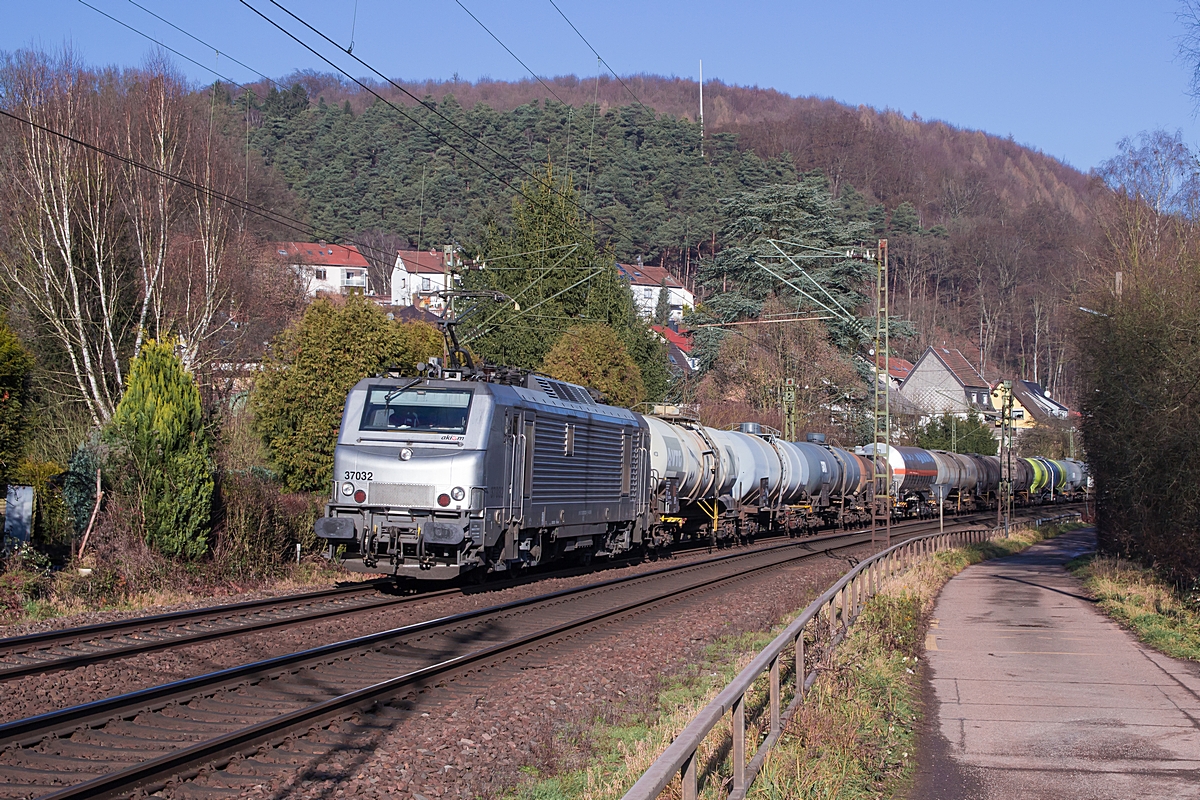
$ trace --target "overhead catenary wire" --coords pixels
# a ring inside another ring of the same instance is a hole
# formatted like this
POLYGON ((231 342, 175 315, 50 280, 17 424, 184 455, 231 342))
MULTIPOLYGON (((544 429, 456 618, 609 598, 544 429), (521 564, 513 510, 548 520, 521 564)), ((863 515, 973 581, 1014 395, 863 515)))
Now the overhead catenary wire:
MULTIPOLYGON (((252 91, 246 86, 226 76, 217 70, 202 63, 173 48, 161 41, 135 27, 83 0, 78 0, 79 3, 104 17, 192 64, 243 90, 252 91)), ((212 48, 215 53, 222 54, 217 48, 212 48)))
MULTIPOLYGON (((516 186, 462 148, 450 141, 438 131, 430 128, 379 93, 372 87, 352 75, 246 0, 239 0, 243 5, 312 54, 346 76, 349 80, 417 125, 460 155, 527 200, 532 200, 521 188, 516 186)), ((358 56, 346 54, 351 58, 415 102, 428 112, 435 115, 501 158, 530 179, 546 187, 548 191, 569 202, 584 215, 594 222, 598 222, 613 233, 617 232, 612 224, 597 217, 576 200, 570 198, 545 178, 531 172, 525 167, 439 110, 434 104, 424 101, 358 56)), ((344 52, 331 38, 276 0, 267 1, 326 42, 344 52)), ((575 225, 578 233, 585 233, 575 225)))
POLYGON ((346 242, 363 251, 383 253, 376 248, 325 228, 319 227, 215 189, 208 185, 178 174, 159 169, 112 150, 21 116, 1 108, 0 115, 16 122, 70 142, 134 168, 176 183, 286 228, 310 237, 336 239, 346 242))
POLYGON ((653 110, 647 107, 624 81, 603 58, 569 18, 564 13, 554 0, 549 0, 550 3, 597 58, 609 71, 614 77, 625 89, 640 107, 653 114, 653 110))
POLYGON ((282 88, 276 81, 241 61, 220 50, 215 46, 206 42, 193 34, 133 0, 126 0, 131 4, 180 33, 190 38, 205 47, 221 53, 229 60, 254 74, 274 86, 282 88))
POLYGON ((458 6, 465 12, 490 36, 554 97, 561 103, 567 105, 548 83, 534 71, 469 9, 459 0, 455 0, 458 6))

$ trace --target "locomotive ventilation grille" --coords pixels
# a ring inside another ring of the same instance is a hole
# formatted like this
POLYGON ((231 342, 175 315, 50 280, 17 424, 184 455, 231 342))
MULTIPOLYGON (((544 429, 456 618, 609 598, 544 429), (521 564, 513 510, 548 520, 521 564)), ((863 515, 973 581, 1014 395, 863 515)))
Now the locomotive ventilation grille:
POLYGON ((426 508, 434 506, 436 502, 436 494, 434 486, 396 483, 371 482, 368 486, 368 502, 372 505, 380 505, 396 507, 405 507, 426 508))

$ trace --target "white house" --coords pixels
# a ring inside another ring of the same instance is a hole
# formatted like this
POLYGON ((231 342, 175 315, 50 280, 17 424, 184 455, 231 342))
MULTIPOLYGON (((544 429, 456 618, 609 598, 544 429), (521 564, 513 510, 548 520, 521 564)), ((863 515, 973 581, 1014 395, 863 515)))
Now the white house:
POLYGON ((991 402, 991 387, 978 371, 958 349, 929 346, 917 361, 901 385, 900 393, 927 414, 934 415, 948 412, 964 418, 972 411, 984 414, 995 412, 991 402))
POLYGON ((670 310, 669 319, 676 322, 681 321, 685 308, 691 309, 695 303, 693 295, 665 268, 639 264, 629 265, 617 263, 617 267, 623 277, 629 282, 635 305, 641 315, 653 319, 657 306, 659 294, 665 283, 670 310))
POLYGON ((319 293, 342 294, 372 294, 368 273, 368 262, 354 246, 336 245, 320 241, 315 243, 303 242, 278 242, 271 245, 276 256, 285 260, 300 277, 308 296, 313 297, 319 293))
POLYGON ((425 251, 399 250, 391 275, 391 297, 393 306, 414 306, 440 315, 444 308, 444 300, 434 293, 444 290, 446 273, 445 264, 446 253, 434 250, 425 251))

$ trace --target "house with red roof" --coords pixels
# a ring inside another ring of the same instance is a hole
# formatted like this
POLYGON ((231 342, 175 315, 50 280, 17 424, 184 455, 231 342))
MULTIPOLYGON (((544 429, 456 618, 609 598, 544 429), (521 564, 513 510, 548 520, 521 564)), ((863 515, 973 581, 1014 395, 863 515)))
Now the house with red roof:
MULTIPOLYGON (((980 413, 995 413, 991 400, 991 387, 978 371, 958 349, 929 346, 912 368, 900 386, 900 393, 925 413, 935 415, 948 412, 965 417, 971 410, 980 413)), ((889 364, 889 377, 892 370, 889 364)))
POLYGON ((691 356, 692 343, 687 330, 681 329, 673 323, 669 326, 653 325, 649 326, 660 338, 666 344, 668 361, 672 372, 678 374, 687 375, 698 369, 698 361, 691 356))
POLYGON ((685 310, 694 307, 694 295, 684 287, 682 283, 665 268, 640 264, 640 257, 638 264, 617 264, 617 268, 624 279, 629 282, 635 305, 639 313, 645 318, 653 318, 657 307, 659 293, 665 288, 668 294, 669 314, 670 321, 680 322, 685 310))
POLYGON ((372 294, 368 273, 369 265, 363 255, 353 246, 330 244, 322 240, 318 242, 277 242, 270 245, 275 256, 286 261, 299 276, 309 297, 314 297, 319 293, 340 294, 372 294))

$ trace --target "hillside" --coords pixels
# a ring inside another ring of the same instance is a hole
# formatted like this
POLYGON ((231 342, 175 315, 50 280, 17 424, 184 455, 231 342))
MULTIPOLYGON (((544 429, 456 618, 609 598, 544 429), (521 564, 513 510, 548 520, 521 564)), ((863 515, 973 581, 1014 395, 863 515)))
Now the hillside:
POLYGON ((622 260, 642 259, 672 269, 703 298, 715 288, 695 284, 697 265, 727 245, 721 198, 774 183, 794 183, 811 170, 821 172, 850 215, 869 221, 870 237, 887 236, 891 242, 893 311, 915 323, 916 335, 896 343, 899 353, 914 358, 929 344, 955 346, 980 359, 986 378, 1015 375, 1040 381, 1057 394, 1072 400, 1073 382, 1065 325, 1084 265, 1080 254, 1092 237, 1090 208, 1102 183, 1048 156, 997 136, 820 98, 793 98, 772 90, 707 83, 704 153, 697 123, 698 87, 695 82, 644 75, 625 79, 641 106, 617 80, 562 77, 550 81, 559 103, 538 82, 412 82, 405 87, 437 111, 418 107, 392 86, 376 90, 404 113, 330 75, 297 73, 282 82, 299 88, 289 106, 282 92, 262 105, 262 120, 251 140, 307 206, 314 221, 337 230, 424 246, 451 241, 474 247, 489 224, 506 224, 517 185, 548 161, 571 172, 600 239, 622 260))
MULTIPOLYGON (((964 214, 978 195, 985 192, 1019 208, 1034 202, 1055 204, 1082 221, 1087 215, 1088 176, 1052 157, 1002 137, 862 106, 854 107, 823 97, 792 97, 772 89, 732 86, 713 80, 705 85, 705 123, 708 134, 727 133, 738 135, 739 146, 769 160, 788 152, 798 170, 819 169, 829 174, 835 193, 842 182, 850 182, 892 208, 907 200, 919 208, 928 225, 964 214)), ((624 86, 608 76, 588 80, 566 75, 546 80, 560 100, 581 110, 597 102, 601 113, 640 102, 657 112, 694 122, 698 115, 699 93, 696 81, 647 75, 624 77, 624 86)), ((509 111, 532 102, 552 99, 542 85, 530 79, 516 82, 397 81, 413 94, 441 101, 450 94, 466 109, 482 103, 498 111, 509 111)), ((355 109, 374 101, 326 74, 298 73, 281 81, 286 84, 301 83, 313 99, 323 94, 330 103, 350 99, 355 109)), ((398 104, 412 105, 397 89, 379 86, 380 94, 398 104)))

